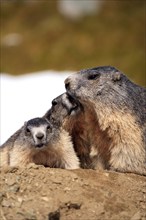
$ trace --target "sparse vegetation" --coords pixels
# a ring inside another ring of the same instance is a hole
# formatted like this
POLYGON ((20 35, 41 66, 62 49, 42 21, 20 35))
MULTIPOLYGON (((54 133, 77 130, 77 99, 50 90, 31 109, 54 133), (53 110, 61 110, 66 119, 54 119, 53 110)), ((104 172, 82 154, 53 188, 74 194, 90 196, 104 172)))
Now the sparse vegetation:
POLYGON ((78 22, 74 22, 69 20, 58 13, 56 5, 56 1, 51 0, 47 1, 36 1, 31 3, 28 1, 1 1, 1 43, 0 47, 1 53, 1 72, 7 72, 13 74, 22 74, 28 72, 50 69, 61 70, 77 70, 96 66, 107 65, 113 65, 130 76, 135 82, 142 85, 146 85, 145 72, 145 9, 146 5, 144 0, 138 1, 104 1, 100 11, 95 15, 86 17, 78 22), (4 43, 7 35, 12 33, 17 33, 21 38, 21 42, 15 46, 9 46, 4 43))

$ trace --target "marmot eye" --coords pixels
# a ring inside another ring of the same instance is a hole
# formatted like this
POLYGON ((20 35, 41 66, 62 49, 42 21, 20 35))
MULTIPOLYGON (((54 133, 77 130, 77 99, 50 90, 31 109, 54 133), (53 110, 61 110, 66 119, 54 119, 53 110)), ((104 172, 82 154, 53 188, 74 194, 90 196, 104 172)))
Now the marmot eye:
POLYGON ((53 107, 54 106, 57 105, 57 100, 55 98, 52 102, 53 107))
POLYGON ((28 128, 26 128, 26 132, 29 133, 30 133, 30 129, 28 128))
POLYGON ((47 127, 47 130, 51 129, 50 128, 49 124, 47 127))
POLYGON ((88 80, 93 80, 97 79, 100 75, 99 73, 96 73, 88 76, 88 80))

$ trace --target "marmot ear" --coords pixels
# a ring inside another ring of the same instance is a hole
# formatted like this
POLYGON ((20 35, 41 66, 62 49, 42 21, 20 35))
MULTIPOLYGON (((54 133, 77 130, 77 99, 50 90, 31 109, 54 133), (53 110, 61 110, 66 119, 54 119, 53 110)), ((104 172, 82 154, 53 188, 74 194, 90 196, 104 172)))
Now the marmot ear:
POLYGON ((24 124, 25 127, 27 125, 27 121, 25 121, 24 124))
POLYGON ((120 72, 117 72, 113 73, 112 79, 114 82, 122 80, 121 79, 121 73, 120 72))

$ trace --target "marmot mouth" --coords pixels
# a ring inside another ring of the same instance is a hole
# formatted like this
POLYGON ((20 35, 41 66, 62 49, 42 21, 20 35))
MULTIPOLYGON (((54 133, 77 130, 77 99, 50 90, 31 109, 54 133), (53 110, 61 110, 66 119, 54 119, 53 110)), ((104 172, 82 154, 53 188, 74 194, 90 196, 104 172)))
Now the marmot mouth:
POLYGON ((82 107, 81 103, 72 95, 73 94, 68 91, 67 94, 66 92, 69 101, 71 105, 67 106, 68 110, 68 114, 70 115, 74 115, 72 114, 79 112, 82 108, 82 107))
POLYGON ((44 143, 38 143, 40 144, 36 144, 35 147, 37 148, 41 148, 45 146, 44 143))

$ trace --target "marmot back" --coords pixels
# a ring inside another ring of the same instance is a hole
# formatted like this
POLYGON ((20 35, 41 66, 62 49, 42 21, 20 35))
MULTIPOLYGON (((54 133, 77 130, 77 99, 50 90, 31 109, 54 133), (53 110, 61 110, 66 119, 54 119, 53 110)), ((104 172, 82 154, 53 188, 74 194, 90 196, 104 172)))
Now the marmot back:
POLYGON ((34 118, 25 123, 24 126, 20 129, 6 141, 6 143, 1 146, 0 151, 1 160, 0 163, 1 166, 9 165, 10 166, 21 166, 25 165, 29 163, 34 163, 39 165, 43 165, 47 167, 53 167, 70 169, 74 169, 79 168, 79 161, 74 151, 72 144, 71 138, 67 132, 61 128, 52 126, 49 121, 44 118, 34 118))
POLYGON ((146 89, 137 85, 132 82, 122 73, 114 67, 106 66, 104 67, 98 67, 81 71, 72 75, 65 80, 65 84, 68 96, 70 96, 78 101, 83 107, 85 115, 90 115, 91 119, 89 119, 91 126, 84 127, 88 134, 88 136, 92 136, 90 145, 91 149, 90 156, 94 158, 94 162, 100 160, 105 168, 116 170, 122 172, 132 172, 142 174, 146 174, 146 98, 146 89), (94 131, 90 129, 92 127, 94 131))

